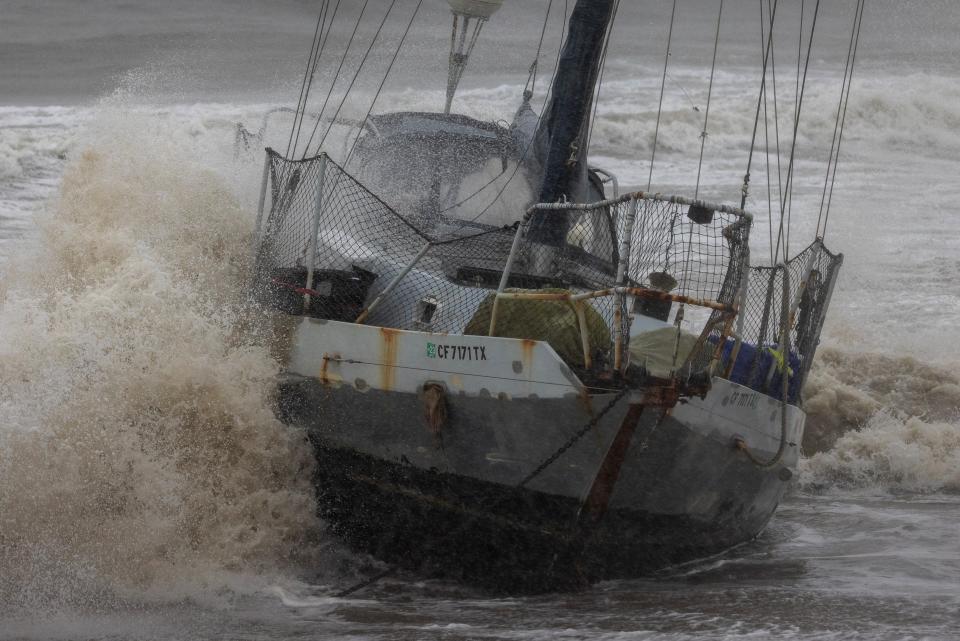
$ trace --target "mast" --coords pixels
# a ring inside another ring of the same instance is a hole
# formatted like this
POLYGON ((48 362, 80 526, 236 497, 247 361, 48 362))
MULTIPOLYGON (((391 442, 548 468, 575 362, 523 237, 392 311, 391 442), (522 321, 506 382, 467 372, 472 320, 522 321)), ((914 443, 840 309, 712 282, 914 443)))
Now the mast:
MULTIPOLYGON (((587 162, 585 145, 589 131, 589 118, 606 35, 612 18, 615 0, 578 0, 569 19, 567 38, 554 76, 551 98, 535 137, 538 148, 542 150, 543 176, 537 202, 552 203, 564 198, 575 201, 585 192, 587 185, 587 162)), ((567 222, 555 212, 543 211, 532 220, 531 237, 538 243, 560 247, 566 234, 567 222)))

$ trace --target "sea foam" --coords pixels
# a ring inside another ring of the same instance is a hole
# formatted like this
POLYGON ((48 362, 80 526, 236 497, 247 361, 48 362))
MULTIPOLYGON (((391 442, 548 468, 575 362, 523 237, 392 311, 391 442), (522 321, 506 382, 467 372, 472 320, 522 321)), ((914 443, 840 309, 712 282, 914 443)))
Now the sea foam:
POLYGON ((184 138, 151 118, 104 107, 79 143, 48 213, 40 216, 38 241, 11 256, 0 279, 0 543, 0 602, 24 604, 73 603, 155 594, 166 600, 208 591, 233 574, 247 576, 315 565, 317 528, 311 482, 312 456, 303 433, 279 423, 271 407, 277 364, 244 307, 252 214, 240 206, 221 176, 204 166, 184 138))

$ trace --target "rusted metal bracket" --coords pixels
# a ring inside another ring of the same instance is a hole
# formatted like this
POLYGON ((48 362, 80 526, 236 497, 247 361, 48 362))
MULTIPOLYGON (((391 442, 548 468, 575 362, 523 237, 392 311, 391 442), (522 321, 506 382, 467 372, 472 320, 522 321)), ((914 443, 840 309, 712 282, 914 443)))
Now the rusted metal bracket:
POLYGON ((639 422, 645 409, 656 409, 662 412, 654 427, 659 425, 679 401, 680 391, 675 384, 650 386, 643 390, 638 400, 630 404, 628 411, 606 453, 588 493, 581 506, 578 516, 579 526, 588 528, 598 523, 606 513, 639 422))
POLYGON ((631 404, 629 409, 601 464, 592 484, 589 492, 581 507, 578 517, 578 522, 582 525, 594 525, 602 519, 607 510, 623 464, 637 426, 645 406, 641 404, 631 404))

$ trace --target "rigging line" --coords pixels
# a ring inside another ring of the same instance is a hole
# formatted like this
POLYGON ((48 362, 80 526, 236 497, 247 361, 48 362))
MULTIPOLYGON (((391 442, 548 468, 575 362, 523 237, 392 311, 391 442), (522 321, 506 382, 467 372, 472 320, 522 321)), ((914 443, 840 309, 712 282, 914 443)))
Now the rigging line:
MULTIPOLYGON (((772 94, 773 101, 774 131, 777 172, 778 199, 777 201, 780 218, 779 228, 782 233, 783 221, 783 210, 781 206, 784 190, 781 163, 782 154, 781 147, 781 141, 779 123, 779 102, 777 92, 776 70, 775 59, 775 46, 770 53, 770 63, 772 94)), ((770 27, 771 37, 773 37, 774 25, 771 23, 770 27)), ((771 0, 767 0, 769 9, 771 0)))
POLYGON ((797 64, 794 105, 795 117, 799 99, 801 62, 802 58, 803 28, 805 13, 805 0, 801 0, 798 45, 797 64))
POLYGON ((322 147, 334 124, 341 111, 361 72, 364 65, 368 59, 393 9, 396 4, 397 0, 391 0, 389 5, 373 37, 358 66, 356 71, 341 100, 325 132, 318 145, 318 152, 322 147))
MULTIPOLYGON (((512 173, 494 197, 492 201, 471 219, 463 222, 462 227, 475 222, 489 210, 500 199, 507 188, 516 176, 530 151, 535 145, 535 139, 531 139, 526 146, 512 173)), ((565 0, 561 34, 556 55, 555 67, 559 64, 559 60, 562 53, 569 11, 569 0, 565 0)), ((555 72, 549 84, 537 121, 537 131, 545 115, 545 110, 551 96, 556 76, 555 72)))
POLYGON ((324 4, 322 12, 322 20, 326 23, 328 15, 330 19, 326 24, 321 23, 319 46, 317 53, 313 61, 310 73, 310 78, 305 91, 303 102, 303 109, 300 115, 300 121, 297 127, 297 131, 288 157, 295 158, 297 152, 303 123, 307 115, 307 106, 309 103, 309 95, 311 91, 316 71, 319 65, 329 34, 332 21, 336 15, 336 11, 339 7, 339 0, 332 13, 329 10, 330 4, 329 0, 324 0, 324 4))
POLYGON ((816 230, 817 237, 820 237, 820 233, 828 187, 832 185, 831 178, 831 167, 834 166, 835 148, 838 142, 838 132, 841 122, 841 114, 845 117, 846 110, 845 101, 849 94, 848 87, 848 80, 852 80, 851 58, 853 51, 855 37, 858 32, 858 19, 862 11, 862 0, 857 1, 850 34, 850 40, 848 44, 848 49, 840 91, 834 128, 821 198, 816 230))
MULTIPOLYGON (((770 155, 769 132, 768 98, 764 87, 761 93, 763 100, 764 122, 764 135, 766 166, 766 174, 768 214, 768 229, 770 260, 770 264, 774 265, 773 246, 773 218, 772 195, 772 182, 770 176, 770 155)), ((764 50, 764 43, 766 42, 765 31, 764 0, 760 0, 761 18, 761 49, 764 50)))
MULTIPOLYGON (((347 167, 350 159, 363 132, 364 127, 368 121, 375 105, 390 74, 405 41, 409 33, 422 5, 423 0, 418 0, 417 4, 415 8, 396 48, 382 80, 372 100, 364 118, 359 126, 357 135, 342 165, 343 168, 347 167)), ((394 0, 388 8, 383 20, 366 53, 358 68, 358 73, 363 64, 370 52, 395 3, 394 0)), ((338 174, 331 191, 335 192, 341 180, 347 171, 343 170, 338 174)), ((329 127, 318 147, 318 153, 329 131, 329 127)), ((330 126, 331 128, 336 118, 335 114, 330 126)), ((426 237, 425 235, 416 230, 422 236, 426 237)), ((350 87, 354 86, 352 81, 350 87)), ((346 100, 346 93, 343 99, 346 100)), ((343 104, 341 101, 341 108, 343 104)))
POLYGON ((844 106, 844 97, 847 92, 848 76, 852 73, 851 60, 859 16, 862 11, 862 0, 858 0, 853 20, 844 71, 843 81, 841 85, 834 130, 827 166, 816 229, 819 238, 828 187, 834 156, 841 116, 841 110, 844 106))
POLYGON ((343 163, 343 167, 347 167, 366 124, 391 72, 405 41, 420 10, 423 0, 418 0, 415 8, 395 50, 381 82, 372 100, 364 118, 361 124, 358 128, 358 133, 343 163))
POLYGON ((326 30, 321 43, 321 53, 325 48, 335 19, 339 10, 341 0, 336 0, 333 10, 330 14, 330 17, 326 25, 326 30))
POLYGON ((521 221, 516 221, 515 223, 481 231, 471 235, 463 236, 455 236, 444 239, 433 240, 432 243, 435 247, 458 243, 472 240, 489 235, 495 234, 499 234, 509 231, 517 232, 521 221))
MULTIPOLYGON (((800 77, 803 37, 803 27, 805 15, 805 0, 801 0, 798 43, 797 66, 795 91, 794 102, 794 115, 796 120, 799 101, 800 83, 800 77)), ((793 189, 791 188, 787 196, 787 200, 786 213, 787 217, 786 240, 785 247, 789 247, 790 223, 792 217, 793 189)))
POLYGON ((677 0, 673 0, 667 43, 658 109, 650 165, 649 169, 647 191, 649 192, 651 188, 658 136, 661 119, 663 99, 665 90, 666 76, 670 54, 677 2, 677 0))
POLYGON ((324 0, 323 7, 321 11, 321 23, 319 44, 316 55, 312 63, 310 71, 310 76, 303 97, 303 103, 302 110, 299 115, 299 121, 293 143, 292 149, 288 151, 288 156, 291 155, 295 156, 300 137, 300 133, 303 122, 307 114, 307 106, 309 102, 309 96, 313 83, 316 71, 320 62, 326 42, 326 38, 324 36, 329 34, 329 28, 326 29, 326 35, 323 30, 326 26, 326 20, 330 5, 329 0, 324 0))
POLYGON ((842 142, 847 109, 849 102, 849 96, 852 84, 854 70, 859 41, 860 31, 866 0, 861 0, 860 16, 857 23, 856 34, 851 62, 850 78, 847 88, 847 96, 844 105, 843 115, 841 119, 840 131, 838 139, 836 157, 834 163, 834 171, 827 203, 822 234, 821 238, 826 236, 827 229, 831 208, 833 192, 836 178, 837 167, 839 162, 840 146, 842 142))
POLYGON ((694 199, 698 197, 705 146, 706 139, 708 134, 707 130, 712 94, 717 55, 721 22, 724 2, 720 0, 715 38, 710 78, 708 86, 708 93, 706 105, 703 129, 701 133, 701 145, 694 199))
MULTIPOLYGON (((700 136, 701 144, 694 199, 698 197, 705 146, 712 94, 712 89, 714 80, 723 8, 723 0, 720 0, 718 14, 710 77, 708 85, 708 94, 705 109, 703 129, 700 136)), ((687 289, 689 283, 691 254, 694 242, 693 222, 688 225, 689 234, 687 242, 686 255, 684 261, 685 266, 683 274, 683 290, 687 289)), ((675 351, 679 348, 679 331, 675 351)))
MULTIPOLYGON (((450 46, 449 50, 450 52, 450 57, 447 65, 452 66, 454 62, 452 57, 457 48, 457 35, 459 27, 460 14, 454 12, 452 24, 450 46)), ((465 16, 464 21, 468 20, 465 16)))
POLYGON ((538 69, 539 57, 540 57, 547 27, 549 22, 549 18, 554 0, 549 0, 538 44, 537 51, 531 69, 530 79, 528 78, 529 89, 531 97, 535 90, 538 69))
POLYGON ((346 59, 353 44, 359 27, 370 0, 365 0, 340 60, 329 89, 319 112, 315 123, 304 149, 303 160, 307 157, 308 151, 313 139, 317 132, 330 99, 338 81, 346 59))
MULTIPOLYGON (((340 4, 340 0, 336 0, 333 10, 330 14, 330 18, 326 26, 326 31, 321 42, 320 50, 320 54, 315 62, 314 71, 319 64, 320 59, 326 47, 333 24, 339 10, 340 4)), ((318 113, 316 118, 322 118, 322 113, 318 113)))
POLYGON ((603 49, 601 53, 600 68, 596 91, 595 90, 592 118, 590 122, 586 123, 587 129, 587 139, 584 148, 585 159, 589 154, 590 145, 592 140, 593 124, 595 123, 598 111, 599 100, 602 87, 608 49, 612 35, 614 25, 616 21, 617 12, 619 8, 620 0, 615 1, 603 49))
POLYGON ((470 194, 461 200, 439 211, 438 214, 444 214, 461 206, 484 191, 485 189, 493 184, 502 177, 507 174, 506 168, 496 175, 470 194))
MULTIPOLYGON (((786 179, 785 193, 789 194, 791 189, 794 166, 795 162, 796 144, 798 133, 800 116, 805 92, 805 88, 813 42, 820 4, 820 0, 817 0, 814 10, 802 80, 797 112, 794 123, 792 144, 786 179)), ((789 235, 790 217, 787 217, 787 234, 779 234, 777 241, 777 253, 778 253, 782 235, 784 236, 784 260, 786 261, 789 254, 789 235)), ((781 208, 785 208, 785 200, 781 208)))
POLYGON ((697 106, 685 88, 673 76, 668 73, 666 78, 669 80, 679 88, 686 98, 694 111, 699 112, 700 110, 699 106, 697 106))
POLYGON ((766 164, 767 188, 768 220, 768 236, 770 259, 770 265, 774 264, 773 246, 773 217, 772 194, 772 182, 770 178, 771 169, 770 160, 769 129, 767 107, 767 102, 765 97, 764 104, 764 110, 765 128, 764 132, 766 164))
POLYGON ((296 107, 294 111, 294 120, 292 124, 285 153, 285 157, 289 157, 290 149, 292 145, 298 122, 301 112, 305 110, 304 96, 308 82, 309 75, 318 46, 323 16, 322 8, 318 16, 314 34, 311 40, 311 46, 307 61, 304 68, 304 72, 296 107))
MULTIPOLYGON (((318 35, 320 30, 323 11, 318 17, 314 35, 311 42, 311 46, 298 98, 296 114, 300 113, 303 103, 303 98, 311 66, 318 43, 318 35)), ((289 157, 289 154, 296 128, 296 117, 291 129, 286 150, 285 157, 289 157)))
MULTIPOLYGON (((760 92, 759 90, 754 124, 748 156, 748 160, 742 188, 741 209, 745 207, 746 202, 749 191, 749 183, 756 140, 759 123, 760 109, 765 95, 765 91, 767 72, 767 66, 771 50, 773 33, 772 29, 768 36, 762 65, 761 84, 760 92)), ((774 0, 771 16, 770 24, 773 25, 779 0, 774 0)))
MULTIPOLYGON (((515 176, 526 157, 529 150, 533 145, 532 139, 525 148, 516 166, 503 187, 486 207, 469 222, 474 222, 487 211, 500 197, 515 176)), ((504 170, 472 193, 457 203, 440 211, 441 215, 462 205, 481 193, 508 172, 504 170)), ((537 66, 545 33, 548 23, 553 1, 550 0, 545 17, 537 52, 533 67, 537 66)), ((556 64, 558 64, 565 32, 568 7, 567 0, 565 2, 563 24, 556 64)), ((543 117, 543 112, 546 106, 553 83, 552 78, 536 121, 538 129, 543 117)), ((528 84, 524 86, 526 93, 531 80, 528 76, 528 84)), ((531 100, 533 91, 531 87, 529 91, 531 100)), ((527 97, 525 93, 524 100, 527 97)))

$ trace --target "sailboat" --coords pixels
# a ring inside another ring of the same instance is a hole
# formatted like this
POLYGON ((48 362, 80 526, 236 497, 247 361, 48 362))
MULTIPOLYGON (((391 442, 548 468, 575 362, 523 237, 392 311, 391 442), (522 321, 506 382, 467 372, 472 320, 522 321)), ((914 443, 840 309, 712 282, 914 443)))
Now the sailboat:
MULTIPOLYGON (((337 163, 325 148, 299 157, 267 148, 256 231, 254 288, 258 304, 282 317, 287 328, 277 403, 282 420, 305 430, 315 451, 318 513, 347 545, 422 576, 450 578, 505 593, 574 589, 599 580, 640 576, 726 551, 755 538, 767 525, 797 468, 805 417, 799 392, 810 368, 842 261, 818 239, 795 257, 766 266, 751 266, 749 240, 754 218, 740 206, 645 191, 620 193, 614 176, 592 166, 587 155, 594 103, 617 4, 616 0, 578 0, 570 12, 548 99, 538 114, 526 90, 510 124, 487 122, 451 111, 458 86, 484 25, 501 17, 501 0, 449 0, 453 23, 444 110, 369 113, 360 121, 309 113, 308 90, 336 16, 335 5, 324 2, 294 119, 294 131, 345 124, 357 131, 345 160, 337 163)), ((241 128, 242 143, 258 137, 241 128)))

